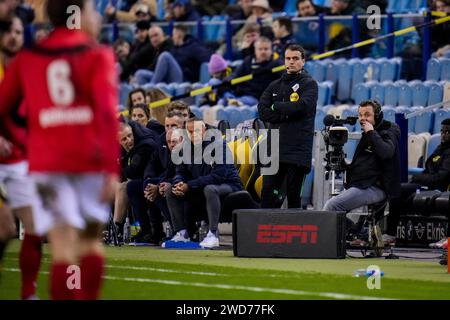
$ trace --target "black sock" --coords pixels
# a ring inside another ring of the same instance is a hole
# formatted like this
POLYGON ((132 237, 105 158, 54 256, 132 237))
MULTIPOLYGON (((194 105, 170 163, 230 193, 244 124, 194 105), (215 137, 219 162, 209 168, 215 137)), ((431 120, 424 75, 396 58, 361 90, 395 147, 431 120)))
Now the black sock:
POLYGON ((2 241, 0 243, 0 262, 2 261, 3 257, 6 247, 7 243, 2 241))
POLYGON ((115 226, 116 224, 118 234, 123 234, 124 224, 125 223, 115 222, 115 226))

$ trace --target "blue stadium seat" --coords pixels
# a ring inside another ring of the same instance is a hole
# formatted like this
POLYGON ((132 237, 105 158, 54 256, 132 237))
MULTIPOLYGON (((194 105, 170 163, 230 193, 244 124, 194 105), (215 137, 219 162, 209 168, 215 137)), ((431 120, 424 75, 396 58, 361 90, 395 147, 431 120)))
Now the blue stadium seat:
POLYGON ((352 74, 352 65, 347 62, 348 61, 342 61, 344 62, 339 62, 337 65, 338 72, 337 91, 337 99, 340 101, 347 101, 351 96, 352 74))
POLYGON ((323 83, 319 83, 318 88, 318 98, 317 105, 319 106, 323 106, 328 104, 328 101, 329 89, 327 85, 323 83))
POLYGON ((448 58, 442 58, 441 61, 441 73, 440 80, 450 80, 450 59, 448 58))
POLYGON ((410 86, 406 83, 400 83, 399 86, 399 94, 398 105, 405 106, 409 107, 412 106, 412 90, 410 86))
POLYGON ((190 111, 192 111, 195 115, 196 117, 203 118, 203 114, 199 107, 195 106, 190 106, 190 111))
POLYGON ((395 81, 398 73, 397 72, 397 64, 395 61, 389 60, 379 59, 381 64, 380 76, 379 80, 380 82, 389 81, 395 81))
POLYGON ((410 85, 412 93, 412 102, 413 106, 427 106, 428 102, 429 89, 425 84, 421 82, 416 82, 418 83, 410 83, 410 85))
POLYGON ((205 84, 209 81, 211 77, 210 76, 208 69, 208 62, 205 62, 201 64, 200 69, 200 81, 198 82, 205 84))
POLYGON ((325 80, 325 71, 326 71, 324 63, 321 61, 315 61, 312 66, 312 76, 316 81, 321 82, 325 80))
POLYGON ((302 208, 306 209, 308 205, 312 205, 313 184, 314 178, 314 168, 312 165, 310 173, 307 174, 305 178, 302 186, 301 195, 301 204, 302 208))
POLYGON ((427 74, 426 79, 429 80, 439 81, 441 76, 441 63, 439 59, 433 58, 431 60, 430 58, 427 64, 427 74))
POLYGON ((184 83, 178 83, 180 84, 174 83, 173 85, 175 93, 175 95, 180 95, 186 93, 190 91, 192 86, 191 83, 187 82, 182 82, 184 83))
POLYGON ((432 105, 443 101, 443 87, 440 83, 432 81, 427 81, 423 84, 428 87, 429 91, 428 101, 428 105, 432 105))
POLYGON ((296 6, 297 0, 287 0, 284 6, 283 11, 288 14, 295 14, 297 12, 297 8, 296 6))
POLYGON ((393 106, 397 106, 398 105, 399 95, 399 85, 396 84, 391 82, 385 82, 384 85, 385 90, 384 91, 384 104, 393 106))
POLYGON ((335 61, 331 60, 324 60, 323 62, 325 66, 325 81, 337 82, 338 80, 338 66, 335 61))
MULTIPOLYGON (((346 159, 348 160, 352 160, 358 143, 358 140, 353 139, 349 139, 347 143, 344 145, 343 149, 346 155, 346 159)), ((355 132, 360 132, 361 132, 359 127, 358 131, 356 129, 355 132)))
POLYGON ((241 120, 244 121, 248 120, 253 119, 255 118, 255 114, 252 108, 248 106, 243 106, 239 108, 241 115, 241 120))
POLYGON ((370 98, 373 99, 377 100, 381 105, 384 105, 385 104, 384 100, 385 92, 385 88, 383 84, 378 82, 370 85, 370 98))
POLYGON ((354 86, 352 92, 352 98, 356 104, 358 104, 363 101, 366 100, 368 100, 370 96, 370 90, 368 85, 363 83, 361 83, 354 86))
POLYGON ((382 109, 384 117, 384 119, 391 122, 395 122, 395 117, 396 109, 393 107, 387 106, 383 106, 382 109))
POLYGON ((239 123, 243 122, 243 120, 241 116, 241 111, 240 113, 239 107, 233 106, 229 106, 225 107, 225 112, 227 115, 227 119, 230 123, 231 128, 235 128, 239 123))
POLYGON ((324 129, 323 119, 326 115, 326 114, 322 109, 318 109, 316 110, 315 121, 315 130, 319 130, 319 131, 324 129))
POLYGON ((119 86, 119 101, 121 106, 120 111, 124 110, 127 108, 128 100, 128 96, 131 90, 132 92, 133 88, 131 85, 125 83, 121 83, 119 86))
POLYGON ((216 120, 225 120, 230 121, 229 116, 229 112, 228 114, 225 110, 225 107, 219 107, 216 114, 216 120))
POLYGON ((365 76, 367 71, 367 65, 362 62, 360 59, 353 61, 349 61, 352 66, 352 83, 353 89, 357 84, 361 83, 364 83, 366 80, 365 76))
POLYGON ((425 112, 420 115, 416 116, 415 131, 415 133, 430 132, 428 133, 432 132, 434 125, 434 112, 425 112))
POLYGON ((366 81, 379 81, 380 77, 381 66, 379 62, 376 60, 372 58, 364 58, 363 60, 362 58, 362 62, 366 67, 366 81))
POLYGON ((446 109, 440 109, 435 111, 434 127, 433 132, 435 134, 440 133, 441 126, 441 122, 446 119, 449 118, 450 118, 450 110, 446 109))
POLYGON ((430 157, 433 152, 441 142, 441 138, 440 133, 432 134, 428 142, 427 147, 427 158, 430 157))

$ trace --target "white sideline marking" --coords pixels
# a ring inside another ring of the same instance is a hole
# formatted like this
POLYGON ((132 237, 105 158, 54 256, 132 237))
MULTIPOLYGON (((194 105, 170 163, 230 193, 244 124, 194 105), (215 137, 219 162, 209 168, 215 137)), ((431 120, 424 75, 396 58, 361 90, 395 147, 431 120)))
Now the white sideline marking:
MULTIPOLYGON (((305 296, 317 296, 326 298, 339 299, 371 300, 392 300, 387 298, 362 296, 346 294, 325 292, 314 292, 298 290, 274 288, 270 288, 246 286, 241 286, 222 284, 213 284, 197 282, 185 282, 173 280, 152 279, 142 278, 116 277, 117 276, 104 276, 103 279, 118 281, 136 282, 145 283, 156 283, 168 285, 187 286, 222 289, 229 290, 239 290, 255 292, 264 292, 281 294, 305 296)), ((20 272, 20 270, 15 268, 4 268, 3 271, 20 272)), ((42 274, 47 274, 50 272, 41 271, 42 274)))
POLYGON ((148 267, 144 267, 126 266, 106 265, 105 267, 109 268, 122 269, 138 270, 147 271, 153 271, 167 273, 176 273, 189 274, 196 275, 215 276, 229 276, 228 274, 212 273, 206 272, 186 271, 171 269, 165 269, 148 267))

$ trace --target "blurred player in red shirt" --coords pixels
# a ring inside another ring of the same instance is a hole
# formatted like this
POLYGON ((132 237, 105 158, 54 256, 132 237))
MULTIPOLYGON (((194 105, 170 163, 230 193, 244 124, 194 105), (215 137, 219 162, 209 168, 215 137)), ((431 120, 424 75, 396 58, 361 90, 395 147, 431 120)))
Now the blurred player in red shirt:
POLYGON ((116 116, 118 102, 117 91, 117 79, 113 51, 97 44, 95 40, 100 29, 100 18, 94 7, 94 0, 47 0, 47 14, 55 29, 48 38, 32 49, 20 52, 8 67, 0 87, 0 121, 11 116, 17 109, 21 101, 25 104, 28 133, 27 145, 29 168, 42 202, 42 208, 36 212, 35 229, 40 234, 48 233, 53 261, 50 276, 50 296, 54 299, 96 299, 99 295, 103 270, 103 249, 100 240, 102 225, 107 221, 118 173, 119 146, 117 140, 118 124, 116 116), (76 280, 80 276, 80 287, 76 280), (76 21, 80 21, 78 30, 76 21), (81 266, 78 273, 76 266, 81 266))
MULTIPOLYGON (((23 118, 24 105, 21 103, 15 122, 14 117, 6 118, 0 128, 0 138, 5 143, 9 143, 10 147, 8 152, 2 152, 0 155, 0 182, 5 185, 9 200, 9 205, 12 209, 12 213, 22 222, 25 232, 20 251, 19 264, 21 271, 22 284, 21 295, 21 299, 36 299, 36 284, 42 253, 42 240, 35 232, 33 220, 33 215, 39 202, 37 194, 32 182, 28 174, 28 166, 26 150, 26 130, 24 126, 16 123, 18 118, 23 118)), ((7 31, 0 31, 0 64, 7 68, 14 57, 22 48, 24 43, 24 27, 22 22, 18 17, 14 17, 7 31)))

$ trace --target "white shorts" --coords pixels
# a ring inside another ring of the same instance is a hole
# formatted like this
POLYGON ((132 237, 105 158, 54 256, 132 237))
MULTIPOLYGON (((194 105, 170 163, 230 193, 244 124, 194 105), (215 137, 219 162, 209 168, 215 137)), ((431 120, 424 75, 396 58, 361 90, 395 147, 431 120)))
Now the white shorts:
POLYGON ((100 196, 105 178, 104 174, 82 174, 78 175, 56 174, 44 174, 32 173, 31 176, 35 182, 36 188, 41 200, 40 210, 38 210, 35 221, 36 232, 41 235, 44 234, 54 227, 60 225, 68 225, 81 230, 85 228, 87 223, 106 223, 108 219, 110 211, 110 205, 100 201, 100 196))
POLYGON ((12 209, 17 209, 30 206, 34 207, 38 199, 33 185, 33 181, 28 174, 28 161, 23 161, 12 164, 0 164, 0 182, 4 184, 8 197, 9 204, 12 209))

